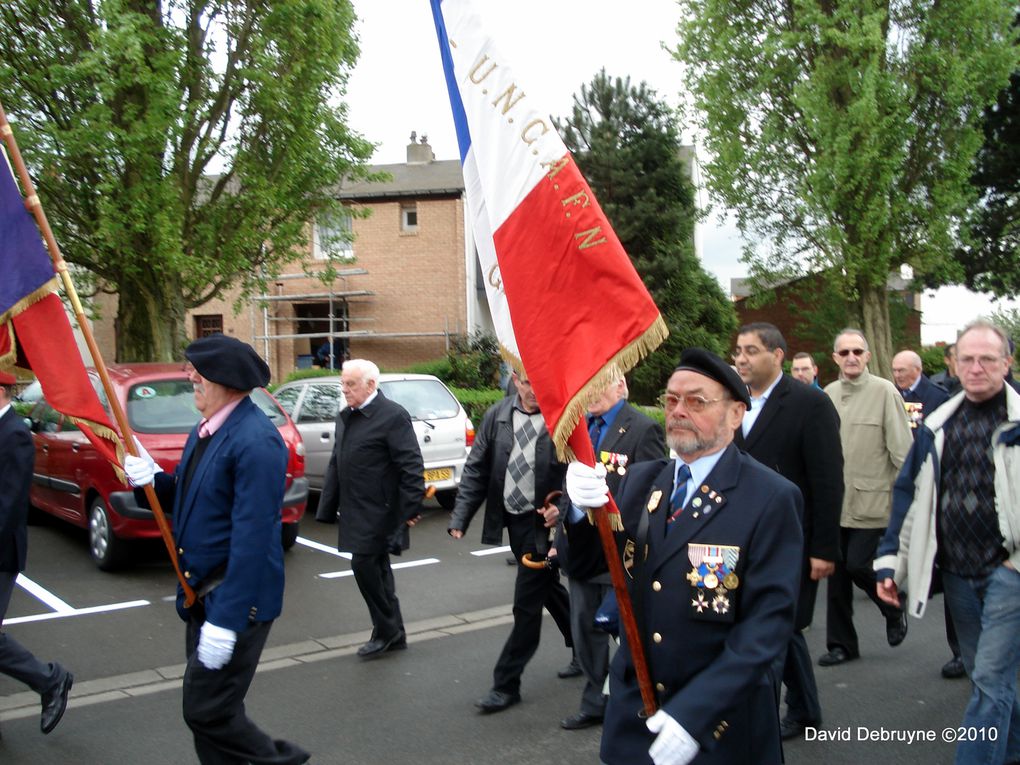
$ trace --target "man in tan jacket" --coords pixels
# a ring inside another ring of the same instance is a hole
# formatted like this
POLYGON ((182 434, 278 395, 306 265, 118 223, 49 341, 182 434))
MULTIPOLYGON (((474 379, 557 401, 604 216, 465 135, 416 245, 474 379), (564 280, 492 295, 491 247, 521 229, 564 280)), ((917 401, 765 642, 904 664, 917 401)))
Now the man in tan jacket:
POLYGON ((833 358, 840 369, 840 379, 826 386, 825 393, 832 399, 840 418, 840 436, 844 459, 845 490, 840 523, 841 558, 828 582, 826 653, 819 658, 819 666, 833 666, 859 657, 858 637, 853 624, 853 585, 860 587, 876 604, 886 618, 886 634, 889 645, 896 646, 905 638, 907 628, 904 610, 882 601, 877 597, 872 566, 877 546, 890 519, 892 486, 912 443, 912 436, 900 394, 890 381, 871 375, 867 369, 870 354, 865 336, 858 329, 843 329, 835 340, 833 358))

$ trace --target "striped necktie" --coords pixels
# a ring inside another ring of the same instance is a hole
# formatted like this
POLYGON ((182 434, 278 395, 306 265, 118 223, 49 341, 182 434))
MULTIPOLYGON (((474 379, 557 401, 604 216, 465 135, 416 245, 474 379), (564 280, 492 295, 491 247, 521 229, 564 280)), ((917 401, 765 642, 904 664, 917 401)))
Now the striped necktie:
POLYGON ((691 472, 689 467, 685 464, 681 464, 677 473, 676 486, 670 501, 670 514, 667 522, 667 526, 677 519, 682 512, 687 491, 687 483, 691 477, 691 472))

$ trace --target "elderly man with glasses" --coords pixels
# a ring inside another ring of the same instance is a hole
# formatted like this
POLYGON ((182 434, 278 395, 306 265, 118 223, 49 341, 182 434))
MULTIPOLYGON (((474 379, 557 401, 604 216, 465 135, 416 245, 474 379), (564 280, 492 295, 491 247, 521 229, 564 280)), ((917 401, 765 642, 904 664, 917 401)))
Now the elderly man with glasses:
POLYGON ((890 646, 900 645, 907 633, 906 620, 903 608, 879 599, 875 591, 875 578, 872 564, 877 546, 889 521, 893 483, 912 443, 911 431, 900 394, 892 382, 869 374, 867 366, 871 356, 866 338, 859 329, 841 330, 835 341, 833 359, 840 369, 840 377, 824 389, 835 405, 840 418, 840 437, 844 459, 844 495, 840 524, 841 558, 828 582, 826 652, 817 662, 824 667, 837 665, 859 657, 858 637, 853 622, 853 585, 857 585, 876 603, 886 620, 886 637, 890 646))

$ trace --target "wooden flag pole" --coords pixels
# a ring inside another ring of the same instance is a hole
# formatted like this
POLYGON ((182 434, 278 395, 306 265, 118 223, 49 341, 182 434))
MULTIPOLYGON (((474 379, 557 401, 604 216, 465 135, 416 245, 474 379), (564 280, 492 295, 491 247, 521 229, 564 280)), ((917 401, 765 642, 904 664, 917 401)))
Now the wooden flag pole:
MULTIPOLYGON (((609 570, 620 613, 620 618, 630 651, 646 717, 651 717, 656 711, 657 706, 643 643, 637 625, 631 600, 624 576, 623 566, 617 548, 613 530, 609 518, 610 513, 619 516, 619 511, 611 495, 607 505, 593 510, 599 535, 609 570)), ((594 451, 587 429, 583 425, 582 417, 577 423, 568 441, 577 459, 592 466, 595 462, 594 451)))
MULTIPOLYGON (((25 205, 33 214, 46 244, 56 272, 60 276, 65 292, 87 345, 123 439, 125 448, 131 456, 138 456, 134 438, 122 406, 114 391, 107 369, 85 316, 81 303, 70 277, 67 265, 61 254, 24 162, 3 108, 0 103, 0 134, 26 194, 25 205)), ((189 607, 195 602, 196 595, 181 571, 175 543, 169 523, 162 509, 152 484, 144 486, 144 491, 168 551, 176 574, 185 595, 185 605, 189 607)))

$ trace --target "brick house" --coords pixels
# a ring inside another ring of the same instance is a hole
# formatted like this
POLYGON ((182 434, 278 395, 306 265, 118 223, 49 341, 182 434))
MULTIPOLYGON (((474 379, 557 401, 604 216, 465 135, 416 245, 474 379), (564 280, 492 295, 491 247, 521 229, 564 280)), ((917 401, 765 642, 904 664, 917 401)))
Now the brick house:
MULTIPOLYGON (((338 190, 338 197, 357 214, 314 221, 308 255, 302 263, 292 263, 270 284, 267 294, 248 300, 238 314, 232 309, 238 295, 232 292, 191 311, 187 315, 189 338, 221 331, 251 344, 269 362, 276 383, 296 368, 313 365, 316 351, 333 340, 335 367, 343 356, 373 359, 385 371, 444 356, 451 335, 493 329, 473 243, 465 226, 466 208, 464 184, 459 160, 436 160, 426 138, 412 134, 405 163, 372 166, 371 171, 388 173, 391 181, 350 183, 338 190), (305 275, 331 255, 342 260, 332 284, 305 275), (354 233, 351 244, 336 240, 339 231, 354 233)), ((97 322, 96 331, 103 354, 114 355, 113 321, 97 322)), ((103 316, 115 316, 116 305, 104 306, 103 316)))

